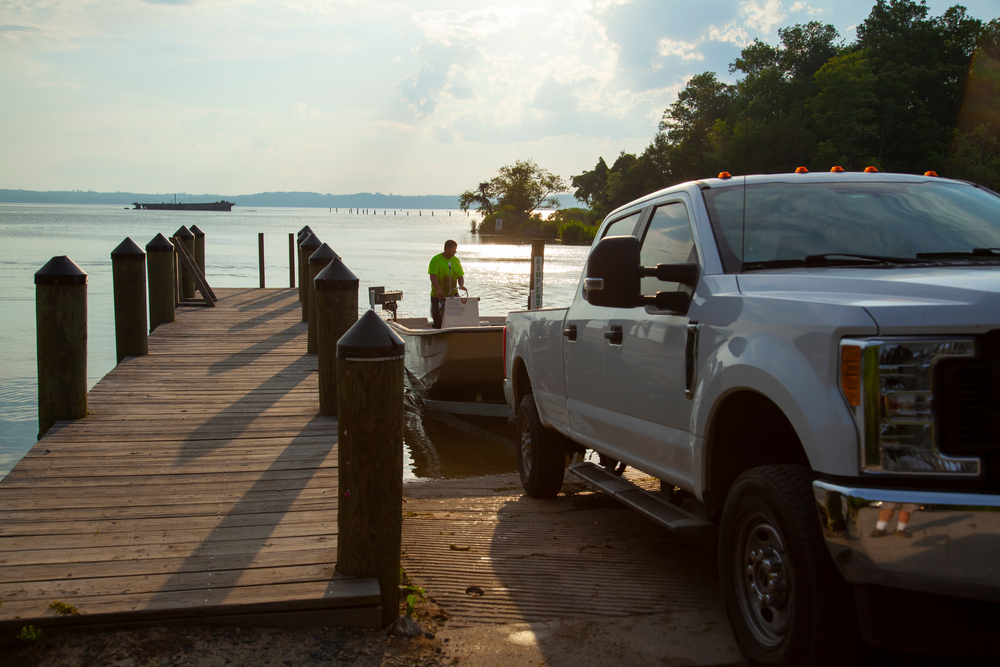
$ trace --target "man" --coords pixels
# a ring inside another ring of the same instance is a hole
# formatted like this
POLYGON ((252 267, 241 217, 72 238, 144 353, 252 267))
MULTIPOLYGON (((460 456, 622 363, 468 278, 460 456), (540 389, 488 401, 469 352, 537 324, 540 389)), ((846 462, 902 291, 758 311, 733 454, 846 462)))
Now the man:
POLYGON ((431 259, 428 271, 432 286, 431 299, 431 312, 434 329, 441 329, 444 311, 445 299, 449 296, 457 296, 459 288, 468 292, 464 284, 464 273, 459 259, 455 256, 457 249, 457 241, 449 240, 444 243, 444 251, 431 259))

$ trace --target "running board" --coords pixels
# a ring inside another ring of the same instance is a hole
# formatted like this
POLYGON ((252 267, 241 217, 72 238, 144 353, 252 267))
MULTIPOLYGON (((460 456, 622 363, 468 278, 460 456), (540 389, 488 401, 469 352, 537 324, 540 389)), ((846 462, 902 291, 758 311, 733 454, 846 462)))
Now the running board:
POLYGON ((641 488, 603 468, 587 461, 569 465, 568 470, 572 473, 598 487, 615 498, 650 518, 676 534, 702 534, 715 525, 641 488))

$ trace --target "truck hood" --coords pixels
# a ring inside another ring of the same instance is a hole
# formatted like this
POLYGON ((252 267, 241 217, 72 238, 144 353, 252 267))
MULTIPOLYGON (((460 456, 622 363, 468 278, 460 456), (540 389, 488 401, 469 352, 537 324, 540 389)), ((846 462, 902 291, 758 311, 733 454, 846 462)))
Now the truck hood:
POLYGON ((763 298, 857 307, 866 310, 877 323, 880 335, 935 333, 980 333, 1000 327, 1000 266, 936 266, 913 268, 807 268, 754 272, 737 276, 740 291, 745 298, 763 298))

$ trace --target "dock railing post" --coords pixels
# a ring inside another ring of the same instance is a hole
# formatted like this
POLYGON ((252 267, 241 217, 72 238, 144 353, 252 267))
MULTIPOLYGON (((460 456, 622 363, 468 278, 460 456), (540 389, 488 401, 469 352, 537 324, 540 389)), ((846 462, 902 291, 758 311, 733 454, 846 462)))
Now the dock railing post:
POLYGON ((194 236, 194 251, 193 255, 196 263, 203 276, 206 275, 205 250, 205 233, 197 225, 193 225, 190 230, 194 236))
POLYGON ((160 324, 174 321, 176 300, 175 295, 175 281, 174 276, 175 254, 174 245, 161 233, 156 235, 146 246, 147 277, 148 281, 149 331, 155 330, 160 324))
POLYGON ((111 252, 113 280, 115 323, 116 354, 118 364, 127 356, 140 356, 148 354, 146 303, 146 279, 145 252, 128 237, 111 252))
POLYGON ((337 341, 357 322, 359 280, 339 257, 335 257, 317 276, 314 282, 317 310, 317 356, 320 415, 337 416, 337 341))
POLYGON ((318 353, 317 342, 318 338, 317 331, 318 310, 317 309, 315 279, 330 262, 334 258, 339 257, 328 244, 324 243, 309 257, 309 309, 307 333, 307 354, 314 354, 318 353))
POLYGON ((348 576, 379 578, 383 627, 391 623, 399 616, 400 553, 401 549, 403 447, 403 363, 405 344, 374 311, 368 310, 337 343, 338 373, 338 516, 337 571, 348 576))
POLYGON ((308 322, 309 316, 310 277, 309 274, 309 257, 323 244, 315 234, 310 234, 301 240, 299 251, 300 264, 304 272, 302 274, 302 283, 300 286, 300 297, 302 305, 302 321, 308 322))
POLYGON ((263 290, 265 287, 265 270, 264 247, 264 233, 258 233, 258 245, 259 267, 259 287, 263 290))
POLYGON ((87 411, 87 274, 67 256, 54 257, 34 274, 36 311, 39 440, 56 421, 86 417, 87 411))
POLYGON ((311 228, 307 225, 298 232, 296 239, 296 250, 298 265, 299 301, 301 301, 307 298, 304 293, 308 285, 306 284, 308 279, 307 256, 304 261, 301 250, 301 244, 312 232, 311 228))
POLYGON ((295 268, 296 264, 295 257, 295 236, 292 232, 288 234, 289 242, 289 289, 295 288, 296 284, 295 277, 295 268))
MULTIPOLYGON (((195 284, 193 278, 185 267, 179 266, 181 281, 181 292, 179 296, 180 299, 195 299, 195 284)), ((192 255, 194 254, 194 235, 187 227, 182 225, 174 234, 175 238, 180 239, 185 245, 192 255)))
POLYGON ((528 305, 529 310, 541 308, 543 301, 543 279, 544 253, 545 241, 541 238, 532 240, 530 267, 530 283, 528 305))

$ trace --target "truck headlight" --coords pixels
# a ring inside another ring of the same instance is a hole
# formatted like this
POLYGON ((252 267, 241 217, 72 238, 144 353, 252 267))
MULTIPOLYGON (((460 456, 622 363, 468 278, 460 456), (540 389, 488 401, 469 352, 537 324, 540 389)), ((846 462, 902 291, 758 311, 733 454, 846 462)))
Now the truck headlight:
POLYGON ((948 359, 971 359, 977 356, 976 340, 971 337, 954 338, 885 338, 864 340, 843 339, 840 346, 840 376, 842 392, 853 412, 860 436, 860 468, 863 473, 878 474, 977 476, 980 472, 980 459, 973 457, 952 457, 942 453, 935 429, 934 375, 937 364, 948 359))

